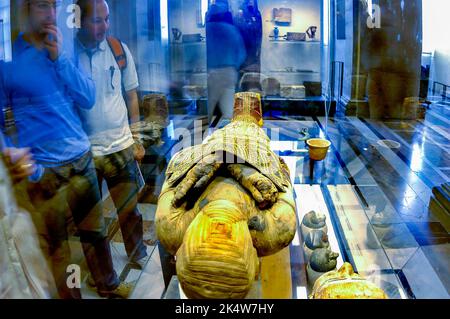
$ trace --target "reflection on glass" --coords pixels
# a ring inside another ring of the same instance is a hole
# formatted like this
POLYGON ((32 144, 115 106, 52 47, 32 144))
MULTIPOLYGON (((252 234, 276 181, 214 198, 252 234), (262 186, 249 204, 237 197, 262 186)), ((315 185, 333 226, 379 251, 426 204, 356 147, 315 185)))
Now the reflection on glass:
POLYGON ((161 28, 161 34, 162 40, 163 42, 168 41, 169 37, 168 18, 168 9, 167 4, 168 6, 168 1, 166 0, 160 0, 160 8, 161 28))
POLYGON ((5 48, 6 46, 4 40, 4 23, 3 19, 0 19, 0 60, 4 60, 5 58, 5 48))
POLYGON ((412 171, 417 172, 421 170, 423 165, 423 157, 424 155, 422 150, 422 146, 416 143, 413 146, 413 148, 411 156, 411 162, 410 167, 412 171))

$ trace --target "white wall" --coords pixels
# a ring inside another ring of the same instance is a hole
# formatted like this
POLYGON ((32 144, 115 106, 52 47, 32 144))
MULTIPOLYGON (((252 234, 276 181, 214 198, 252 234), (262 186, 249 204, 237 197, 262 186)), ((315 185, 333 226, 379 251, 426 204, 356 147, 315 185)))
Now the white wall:
POLYGON ((432 52, 436 50, 442 51, 446 51, 450 49, 450 20, 448 16, 450 11, 450 0, 422 0, 423 20, 423 52, 432 52))
POLYGON ((169 20, 169 33, 170 49, 171 73, 170 78, 174 81, 180 81, 187 85, 195 85, 206 86, 206 69, 207 65, 206 56, 206 41, 195 43, 181 43, 181 38, 178 43, 174 43, 172 32, 172 28, 177 28, 184 34, 193 34, 198 33, 205 37, 206 33, 206 29, 197 25, 200 4, 200 0, 168 0, 169 20), (185 73, 181 73, 188 71, 195 71, 195 74, 185 73))
MULTIPOLYGON (((205 28, 199 28, 197 25, 197 17, 199 5, 200 0, 168 0, 169 20, 169 28, 177 28, 182 31, 183 34, 188 34, 199 33, 205 36, 205 28)), ((173 36, 172 35, 170 29, 169 31, 169 37, 173 36)))
POLYGON ((135 0, 130 0, 126 1, 120 0, 115 0, 113 4, 110 0, 111 7, 115 11, 111 13, 111 28, 110 33, 118 37, 128 45, 134 58, 138 74, 140 85, 139 90, 144 91, 160 92, 167 93, 168 87, 166 72, 167 63, 165 53, 166 48, 160 39, 154 40, 149 40, 149 32, 150 28, 148 18, 148 9, 149 1, 135 0))
POLYGON ((272 9, 283 7, 292 9, 292 21, 290 26, 278 26, 281 35, 283 35, 287 32, 305 32, 309 26, 317 26, 318 28, 316 35, 316 39, 320 39, 321 30, 320 29, 320 9, 321 5, 320 0, 259 0, 258 2, 261 13, 263 17, 263 25, 264 39, 267 40, 275 25, 272 21, 272 9))
MULTIPOLYGON (((263 22, 263 35, 261 68, 263 73, 268 76, 273 76, 279 79, 282 84, 300 84, 304 81, 320 81, 321 59, 320 42, 313 43, 305 42, 274 42, 269 40, 275 25, 272 21, 272 14, 273 8, 287 7, 292 9, 293 18, 290 26, 278 26, 281 36, 289 32, 305 32, 311 26, 317 26, 316 40, 320 40, 321 30, 321 0, 259 0, 258 3, 263 22), (312 72, 304 73, 276 73, 271 71, 285 70, 290 67, 294 70, 307 70, 312 72)), ((205 37, 205 28, 197 27, 197 15, 200 0, 169 0, 169 35, 172 39, 171 28, 178 28, 183 34, 198 33, 205 37)), ((180 71, 187 68, 193 70, 206 69, 206 47, 203 43, 189 45, 189 49, 184 45, 172 45, 172 71, 180 71)), ((230 8, 234 14, 238 9, 240 0, 229 0, 230 8)))
MULTIPOLYGON (((450 49, 446 50, 441 50, 439 49, 435 51, 433 60, 434 62, 432 68, 431 82, 430 85, 433 85, 432 81, 439 82, 450 86, 450 49)), ((440 90, 440 86, 436 88, 440 90)), ((446 94, 449 94, 448 90, 446 94)))
POLYGON ((423 0, 422 4, 423 8, 423 52, 429 52, 433 54, 430 79, 430 89, 432 86, 434 81, 450 85, 450 20, 448 16, 450 9, 450 1, 446 0, 423 0))
POLYGON ((288 32, 305 32, 311 26, 317 26, 316 40, 320 40, 321 30, 321 0, 260 0, 258 2, 263 21, 262 65, 262 71, 265 75, 274 76, 279 79, 282 84, 300 84, 304 81, 320 81, 321 61, 321 57, 320 42, 315 43, 307 42, 271 42, 269 37, 272 33, 275 25, 272 21, 273 9, 283 7, 292 9, 292 21, 290 26, 278 26, 280 36, 284 35, 288 32), (308 70, 316 73, 290 74, 274 73, 270 71, 285 70, 288 66, 296 70, 308 70))
POLYGON ((354 72, 357 72, 357 70, 353 70, 353 39, 358 35, 353 35, 353 5, 352 0, 346 0, 346 7, 345 20, 346 24, 345 33, 346 39, 340 40, 336 40, 335 45, 335 60, 344 63, 343 95, 345 100, 350 100, 351 96, 352 82, 352 76, 354 72))
POLYGON ((136 17, 137 39, 137 64, 140 82, 140 90, 145 91, 151 91, 167 93, 168 91, 168 85, 166 73, 166 66, 167 64, 165 54, 166 47, 164 47, 160 39, 153 41, 149 41, 149 29, 147 12, 148 6, 148 1, 142 1, 136 0, 136 17))
POLYGON ((184 34, 192 34, 199 33, 203 36, 207 35, 204 27, 198 27, 197 22, 197 13, 199 6, 199 0, 169 0, 169 38, 171 42, 172 66, 172 72, 183 71, 202 70, 206 73, 206 42, 203 41, 198 43, 181 43, 181 38, 178 43, 174 43, 172 32, 172 28, 177 28, 184 34))

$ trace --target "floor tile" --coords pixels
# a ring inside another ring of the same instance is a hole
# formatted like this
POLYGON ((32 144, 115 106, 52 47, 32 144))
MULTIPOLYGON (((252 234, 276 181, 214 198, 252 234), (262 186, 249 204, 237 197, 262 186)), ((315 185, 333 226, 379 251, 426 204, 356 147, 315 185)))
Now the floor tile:
POLYGON ((392 267, 386 255, 384 250, 382 248, 376 249, 361 249, 356 245, 352 245, 353 248, 348 250, 348 255, 351 256, 352 262, 355 267, 357 272, 381 271, 382 270, 391 270, 392 267))
POLYGON ((153 204, 143 203, 138 203, 138 208, 141 214, 142 214, 143 220, 150 221, 154 221, 155 219, 155 217, 157 205, 153 204))
POLYGON ((447 290, 450 295, 450 269, 449 265, 450 255, 450 244, 439 244, 441 245, 436 245, 422 246, 421 249, 431 265, 447 290))
MULTIPOLYGON (((328 134, 333 146, 326 159, 314 165, 314 176, 310 175, 309 159, 304 145, 298 141, 300 128, 307 128, 312 136, 323 134, 318 124, 310 119, 295 121, 265 120, 266 133, 271 137, 273 150, 285 159, 291 171, 291 179, 295 185, 299 221, 309 210, 314 209, 327 212, 332 231, 341 232, 335 234, 334 249, 346 248, 343 255, 349 256, 358 270, 368 274, 386 290, 391 298, 405 298, 405 293, 401 288, 396 271, 402 272, 416 297, 448 296, 448 258, 450 241, 448 233, 444 233, 434 217, 429 214, 428 205, 432 186, 450 178, 450 149, 447 144, 450 132, 441 118, 431 115, 427 121, 393 121, 368 124, 355 118, 330 119, 328 123, 328 134), (381 136, 399 140, 402 148, 395 150, 380 147, 377 143, 381 136), (323 195, 320 185, 328 185, 331 202, 323 195), (341 245, 337 242, 337 238, 343 238, 347 243, 341 245), (330 215, 331 205, 337 211, 330 215), (332 228, 338 223, 338 229, 332 228)), ((143 272, 137 287, 140 295, 155 296, 160 292, 145 291, 150 282, 162 280, 161 268, 153 278, 143 272)), ((179 134, 184 129, 192 131, 195 118, 178 117, 173 128, 179 134)), ((163 169, 149 167, 149 182, 162 184, 163 169)), ((144 220, 154 220, 155 205, 142 207, 144 220)), ((304 266, 296 259, 291 261, 292 272, 301 271, 304 266)), ((160 149, 166 161, 170 160, 170 150, 174 143, 160 149)), ((292 273, 293 290, 302 285, 297 283, 301 278, 292 273)), ((216 128, 225 126, 229 121, 220 120, 216 128)), ((160 190, 155 186, 151 191, 157 194, 160 190)), ((202 122, 201 130, 209 130, 202 122)), ((297 249, 301 246, 291 245, 291 249, 297 249)), ((325 119, 319 118, 324 128, 325 119)), ((291 252, 292 257, 299 252, 291 252)))
POLYGON ((385 125, 390 128, 396 130, 414 130, 414 127, 409 123, 405 121, 388 121, 384 123, 386 124, 385 125))
POLYGON ((442 171, 449 179, 450 181, 450 169, 448 168, 444 169, 441 169, 441 173, 442 171))
POLYGON ((392 269, 399 270, 401 270, 411 258, 419 248, 420 247, 407 247, 405 248, 398 248, 394 249, 390 248, 385 248, 385 252, 392 267, 392 269))
POLYGON ((160 261, 158 249, 155 249, 152 255, 145 268, 140 275, 139 280, 131 296, 131 299, 160 299, 164 291, 164 283, 160 261))
POLYGON ((377 237, 384 248, 389 249, 394 249, 413 248, 419 246, 414 237, 407 226, 403 223, 397 223, 399 224, 377 225, 372 225, 374 231, 377 237))
POLYGON ((358 184, 358 188, 368 206, 366 209, 366 213, 371 223, 375 225, 393 224, 402 222, 401 218, 384 193, 376 186, 359 186, 358 184))
POLYGON ((446 244, 450 243, 450 235, 440 223, 436 222, 431 222, 427 223, 406 223, 407 226, 412 234, 416 240, 421 246, 430 245, 446 244))
POLYGON ((447 290, 442 283, 439 277, 421 249, 418 249, 402 270, 412 291, 417 299, 429 299, 438 298, 436 299, 444 298, 448 299, 450 297, 447 290))

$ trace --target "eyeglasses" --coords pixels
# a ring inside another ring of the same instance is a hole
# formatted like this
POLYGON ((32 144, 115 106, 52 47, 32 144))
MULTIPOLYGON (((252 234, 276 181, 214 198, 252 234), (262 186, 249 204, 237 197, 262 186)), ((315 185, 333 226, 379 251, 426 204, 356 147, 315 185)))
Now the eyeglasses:
POLYGON ((62 1, 58 0, 60 1, 53 1, 55 2, 47 1, 30 1, 31 4, 35 6, 38 10, 43 11, 49 11, 52 9, 58 10, 61 6, 62 5, 62 1))

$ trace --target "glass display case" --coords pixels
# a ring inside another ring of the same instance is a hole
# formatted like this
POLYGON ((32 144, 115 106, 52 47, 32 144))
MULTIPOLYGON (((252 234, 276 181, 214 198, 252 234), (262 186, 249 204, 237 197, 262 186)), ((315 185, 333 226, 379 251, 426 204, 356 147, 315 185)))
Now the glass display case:
MULTIPOLYGON (((86 246, 86 236, 66 189, 74 190, 75 195, 98 196, 98 203, 90 207, 104 228, 109 273, 127 287, 126 297, 136 299, 184 299, 183 280, 177 272, 177 257, 162 239, 168 231, 159 231, 163 195, 196 174, 190 168, 169 186, 168 181, 186 162, 170 165, 175 157, 190 147, 210 142, 220 129, 239 126, 233 112, 249 111, 247 119, 262 116, 262 129, 270 141, 254 138, 234 146, 239 150, 264 141, 289 174, 296 222, 295 235, 282 249, 268 256, 258 255, 257 272, 246 299, 311 299, 317 277, 348 264, 370 284, 382 289, 389 299, 448 299, 450 286, 450 183, 449 122, 450 48, 440 35, 450 27, 444 13, 450 10, 448 2, 435 0, 201 0, 97 1, 100 7, 80 15, 83 9, 76 1, 32 1, 28 12, 53 21, 37 33, 18 1, 0 1, 0 127, 6 146, 29 150, 34 161, 23 165, 37 169, 16 180, 14 169, 8 168, 14 187, 28 186, 25 198, 18 196, 18 203, 31 213, 54 205, 48 186, 56 187, 64 218, 45 224, 33 221, 39 235, 50 227, 66 239, 63 249, 70 249, 70 265, 79 268, 80 295, 84 298, 104 298, 110 289, 102 288, 86 246), (43 40, 57 27, 64 38, 57 52, 51 47, 36 51, 30 37, 43 40), (235 93, 259 93, 261 108, 235 103, 235 93), (144 257, 137 262, 130 251, 129 239, 138 236, 144 257), (76 168, 81 164, 92 165, 88 191, 76 168), (73 76, 67 79, 59 68, 43 69, 55 55, 73 76), (138 226, 127 237, 126 216, 130 204, 138 226), (104 158, 115 175, 107 180, 101 179, 104 158), (318 251, 334 262, 326 271, 316 264, 325 263, 318 251), (60 99, 68 112, 56 112, 53 106, 60 99), (23 101, 42 108, 40 113, 23 107, 23 101), (32 64, 24 52, 33 52, 38 58, 32 64), (322 225, 310 233, 304 231, 311 224, 322 225), (125 175, 126 184, 115 180, 125 175), (324 157, 316 159, 318 147, 324 157), (51 184, 53 174, 60 184, 51 184), (115 45, 107 35, 119 41, 115 45), (122 203, 118 193, 127 198, 122 203), (101 138, 91 132, 99 130, 101 138)), ((235 178, 237 185, 257 203, 257 197, 237 178, 221 166, 209 178, 235 178)), ((186 195, 186 205, 177 207, 180 216, 188 206, 203 207, 209 200, 196 201, 207 187, 186 195)), ((278 193, 287 193, 260 167, 246 158, 245 164, 271 181, 278 193)), ((34 242, 34 251, 47 257, 49 265, 55 262, 41 243, 34 242)), ((251 243, 257 228, 250 219, 246 225, 251 243)), ((5 147, 0 155, 6 163, 12 159, 5 147)), ((235 142, 251 130, 233 136, 235 142)), ((47 245, 55 244, 47 237, 42 237, 47 245)), ((4 290, 0 273, 0 296, 4 290)), ((218 232, 228 233, 219 223, 218 232)), ((0 259, 0 268, 9 266, 0 259)))
MULTIPOLYGON (((280 22, 275 19, 274 14, 276 3, 264 0, 256 2, 261 20, 258 50, 258 65, 257 70, 241 68, 236 87, 238 91, 245 91, 247 85, 257 78, 257 90, 261 93, 267 109, 289 112, 311 112, 317 114, 323 113, 325 100, 323 96, 326 91, 325 82, 327 70, 326 46, 322 39, 322 20, 323 7, 320 1, 308 1, 301 3, 288 4, 290 15, 290 22, 280 22), (277 36, 273 35, 276 27, 277 36)), ((191 0, 186 2, 174 1, 170 3, 169 17, 170 77, 173 83, 171 95, 175 100, 187 100, 200 101, 199 105, 195 103, 194 108, 198 106, 200 111, 205 112, 206 106, 208 66, 208 57, 211 61, 214 57, 207 55, 206 25, 198 24, 196 18, 203 8, 203 16, 207 13, 204 6, 208 1, 191 0)), ((242 4, 238 1, 229 1, 229 8, 234 20, 238 21, 242 4)))

